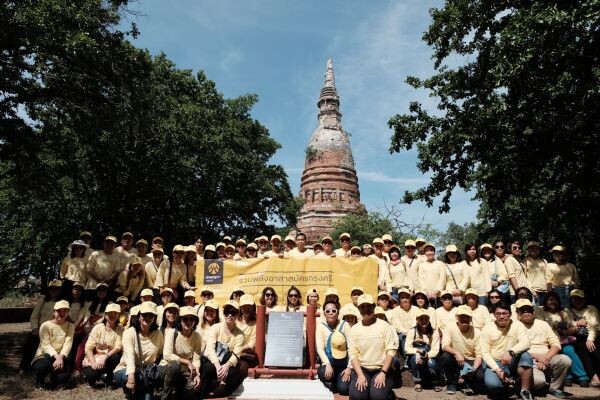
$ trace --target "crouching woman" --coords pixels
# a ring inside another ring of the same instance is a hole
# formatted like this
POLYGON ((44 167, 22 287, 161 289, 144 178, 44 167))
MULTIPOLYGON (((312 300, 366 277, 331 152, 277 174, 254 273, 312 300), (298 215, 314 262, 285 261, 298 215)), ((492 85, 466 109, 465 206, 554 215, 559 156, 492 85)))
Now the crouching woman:
POLYGON ((173 330, 166 331, 163 358, 160 364, 164 379, 162 400, 173 399, 176 392, 176 398, 191 399, 196 398, 200 395, 201 384, 200 367, 201 363, 202 341, 200 333, 195 330, 199 320, 192 307, 186 306, 179 309, 179 318, 173 330))
POLYGON ((212 397, 227 397, 240 385, 246 376, 240 371, 239 361, 244 345, 244 334, 236 325, 239 312, 239 303, 233 299, 224 304, 223 311, 225 320, 210 327, 207 337, 207 342, 205 352, 208 362, 202 362, 202 381, 201 398, 212 397))
POLYGON ((353 368, 349 391, 350 400, 388 400, 392 394, 393 380, 391 372, 391 366, 398 347, 398 338, 391 325, 374 316, 375 304, 371 295, 363 294, 357 298, 357 303, 362 320, 353 326, 350 333, 349 348, 349 358, 353 368))
POLYGON ((145 302, 140 305, 137 320, 132 320, 132 327, 125 330, 122 341, 123 349, 123 355, 119 364, 114 372, 114 381, 115 385, 123 387, 124 393, 128 399, 138 399, 151 400, 160 377, 158 366, 156 362, 162 354, 164 343, 163 335, 156 323, 157 312, 155 303, 145 302))

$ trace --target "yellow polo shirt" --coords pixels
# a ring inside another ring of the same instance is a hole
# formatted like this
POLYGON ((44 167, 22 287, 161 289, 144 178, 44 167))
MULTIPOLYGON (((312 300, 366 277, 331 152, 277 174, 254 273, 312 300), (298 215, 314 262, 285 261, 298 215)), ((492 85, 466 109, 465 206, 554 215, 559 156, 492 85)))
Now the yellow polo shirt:
POLYGON ((375 370, 383 367, 385 360, 388 355, 395 356, 398 348, 398 337, 391 326, 386 322, 377 318, 373 325, 364 326, 360 321, 351 328, 348 343, 349 362, 356 358, 362 367, 369 370, 375 370))
POLYGON ((466 333, 461 332, 455 320, 455 322, 447 325, 443 331, 442 342, 442 349, 447 346, 459 352, 468 360, 473 361, 478 355, 478 347, 481 330, 472 326, 466 333))
POLYGON ((495 370, 499 368, 496 360, 499 360, 502 354, 511 350, 518 354, 526 351, 530 348, 530 343, 526 327, 520 321, 510 320, 509 325, 504 328, 499 328, 495 321, 487 324, 482 328, 479 342, 481 355, 483 360, 490 369, 495 370))
POLYGON ((577 269, 575 265, 569 262, 560 265, 555 263, 549 263, 546 267, 546 282, 550 284, 555 287, 574 286, 579 286, 579 279, 577 269))
POLYGON ((555 346, 559 348, 562 348, 558 337, 547 322, 538 319, 534 319, 532 325, 530 326, 525 325, 530 343, 529 354, 544 355, 548 352, 550 347, 555 346))

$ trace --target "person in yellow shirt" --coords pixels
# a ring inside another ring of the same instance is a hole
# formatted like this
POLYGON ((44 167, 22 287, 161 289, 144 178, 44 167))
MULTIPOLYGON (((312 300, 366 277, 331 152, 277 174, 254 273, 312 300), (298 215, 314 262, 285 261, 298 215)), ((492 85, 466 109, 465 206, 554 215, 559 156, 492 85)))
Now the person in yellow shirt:
POLYGON ((421 290, 417 290, 414 294, 411 301, 413 305, 422 310, 430 316, 430 322, 434 329, 437 329, 437 322, 435 308, 431 306, 430 300, 427 297, 426 293, 421 290))
POLYGON ((527 256, 524 261, 528 286, 532 292, 534 300, 534 305, 541 306, 544 302, 544 298, 548 291, 546 279, 546 271, 548 263, 540 254, 540 246, 538 242, 530 241, 527 245, 527 256))
POLYGON ((296 236, 296 247, 288 252, 289 257, 294 258, 308 258, 316 256, 313 250, 306 247, 306 235, 300 232, 296 236))
POLYGON ((333 239, 329 236, 324 236, 321 241, 322 251, 318 252, 319 253, 315 252, 315 257, 318 258, 327 258, 336 257, 336 256, 333 250, 333 239))
POLYGON ((587 304, 584 291, 579 289, 575 289, 570 293, 571 301, 571 305, 567 310, 572 316, 577 328, 575 347, 576 351, 584 365, 588 375, 592 377, 591 381, 591 385, 595 387, 600 387, 600 350, 598 340, 598 334, 600 326, 600 315, 598 310, 595 306, 587 304))
POLYGON ((408 275, 408 270, 403 262, 401 258, 401 252, 399 247, 395 245, 390 245, 388 255, 389 260, 387 263, 387 267, 391 282, 388 290, 396 294, 400 288, 407 288, 412 289, 412 282, 408 275))
POLYGON ((563 246, 557 245, 551 249, 552 256, 555 262, 549 263, 546 267, 546 279, 548 291, 553 291, 559 294, 561 305, 566 308, 569 304, 571 291, 579 286, 579 278, 576 266, 574 264, 567 262, 566 250, 563 246))
MULTIPOLYGON (((145 264, 144 268, 146 273, 147 282, 146 282, 145 286, 150 288, 154 288, 157 275, 159 270, 168 270, 170 261, 169 261, 168 257, 164 257, 164 252, 162 247, 155 246, 152 250, 151 254, 152 256, 151 260, 145 264)), ((158 298, 158 287, 156 287, 157 294, 155 294, 158 298)))
POLYGON ((349 233, 342 233, 339 238, 340 240, 341 246, 342 247, 335 250, 336 257, 345 258, 349 258, 350 256, 351 242, 351 237, 349 233))
POLYGON ((487 300, 487 294, 492 288, 488 263, 484 260, 478 257, 478 252, 476 247, 470 243, 465 246, 465 260, 463 261, 464 275, 463 281, 461 283, 461 288, 464 292, 468 289, 474 289, 479 298, 479 304, 485 305, 487 300))
POLYGON ((158 370, 157 360, 162 356, 164 345, 164 337, 156 322, 157 313, 155 304, 151 302, 143 302, 139 308, 138 318, 132 321, 132 327, 125 330, 122 338, 123 354, 119 363, 114 372, 113 381, 117 387, 122 387, 126 398, 151 398, 161 377, 157 376, 146 384, 139 379, 136 369, 151 368, 154 364, 158 370))
POLYGON ((518 241, 514 241, 509 244, 510 253, 504 261, 505 266, 507 270, 511 286, 510 290, 512 303, 514 302, 515 290, 520 287, 528 287, 526 267, 522 255, 522 244, 518 241))
POLYGON ((533 304, 528 300, 524 299, 517 300, 516 306, 519 319, 526 327, 530 342, 529 352, 535 363, 533 371, 534 388, 541 391, 546 385, 546 376, 552 377, 549 389, 549 393, 555 397, 560 398, 568 397, 568 394, 563 391, 566 377, 571 366, 571 361, 567 355, 559 354, 561 350, 561 345, 558 337, 547 322, 535 318, 535 313, 533 304))
POLYGON ((482 363, 481 354, 479 354, 478 345, 480 330, 472 326, 472 312, 471 308, 465 305, 461 305, 456 310, 456 317, 455 322, 447 325, 442 336, 442 354, 439 359, 439 363, 447 379, 446 394, 456 394, 458 383, 460 375, 464 378, 465 388, 465 394, 473 394, 472 386, 477 370, 481 367, 482 363))
POLYGON ((101 379, 102 374, 106 373, 105 384, 111 384, 113 380, 113 371, 119 363, 121 356, 123 328, 119 323, 120 305, 112 303, 106 307, 103 320, 93 328, 88 337, 85 346, 85 357, 82 364, 84 376, 91 387, 95 389, 97 381, 101 379))
POLYGON ((86 274, 87 278, 86 289, 86 299, 91 300, 94 295, 95 290, 98 283, 106 283, 109 287, 115 287, 119 273, 124 269, 125 265, 123 262, 124 260, 119 252, 115 250, 117 239, 113 236, 107 236, 103 243, 103 250, 94 251, 90 256, 86 266, 86 274))
POLYGON ((133 302, 137 301, 139 296, 147 281, 146 273, 143 267, 143 262, 141 258, 137 256, 131 256, 129 266, 119 274, 117 286, 115 290, 115 299, 119 296, 125 296, 133 302))
POLYGON ((201 388, 201 378, 200 371, 201 365, 202 339, 196 328, 199 320, 193 307, 185 306, 180 309, 180 314, 176 330, 169 330, 165 335, 165 341, 163 355, 160 365, 163 378, 163 386, 162 399, 172 399, 175 391, 177 398, 191 399, 199 396, 201 388))
POLYGON ((239 317, 236 323, 238 327, 244 334, 244 341, 242 350, 242 354, 240 358, 240 369, 242 375, 247 376, 248 369, 256 367, 258 364, 258 356, 255 351, 256 341, 256 321, 257 319, 256 306, 254 298, 251 294, 243 294, 240 299, 240 310, 239 317))
POLYGON ((85 285, 87 279, 86 272, 86 266, 87 258, 85 257, 85 253, 88 247, 82 240, 75 240, 70 246, 71 248, 68 256, 63 259, 60 270, 60 278, 63 280, 61 296, 64 298, 68 298, 71 293, 71 289, 74 282, 80 282, 85 285))
MULTIPOLYGON (((416 245, 413 240, 405 240, 405 248, 406 254, 401 257, 401 261, 406 269, 406 273, 408 284, 410 290, 416 290, 420 288, 419 283, 418 276, 419 266, 422 260, 416 253, 415 255, 416 245)), ((393 290, 392 295, 396 294, 393 290)))
POLYGON ((369 256, 373 259, 378 263, 378 290, 382 291, 384 290, 390 292, 392 284, 391 279, 387 265, 387 260, 383 254, 383 249, 384 243, 381 238, 374 238, 372 244, 375 253, 369 256))
POLYGON ((386 322, 376 318, 374 314, 375 304, 372 295, 364 294, 357 299, 357 303, 362 320, 352 327, 348 344, 348 356, 353 369, 351 376, 349 392, 350 399, 364 399, 381 400, 389 398, 393 388, 392 363, 398 347, 397 337, 392 327, 386 322))
MULTIPOLYGON (((506 303, 510 303, 510 285, 508 273, 504 264, 501 258, 497 256, 491 244, 485 243, 480 246, 481 257, 488 265, 488 270, 490 273, 491 284, 492 290, 495 289, 501 293, 502 300, 506 303)), ((503 252, 504 246, 503 242, 497 242, 496 246, 501 247, 503 252)))
POLYGON ((72 323, 68 322, 68 318, 70 306, 66 300, 60 300, 55 303, 53 309, 53 319, 45 322, 40 326, 39 333, 40 342, 32 362, 32 366, 35 372, 35 383, 36 387, 40 388, 44 386, 45 378, 50 374, 50 388, 54 388, 59 384, 63 384, 67 383, 71 375, 71 368, 66 360, 71 349, 74 332, 74 327, 72 323))
POLYGON ((453 303, 453 296, 451 292, 447 291, 443 291, 440 296, 441 306, 435 310, 435 317, 437 328, 440 332, 445 329, 446 326, 450 324, 454 324, 456 320, 456 309, 453 303))
POLYGON ((265 252, 263 255, 264 258, 283 258, 285 254, 284 255, 284 251, 281 246, 282 240, 280 235, 272 235, 270 240, 271 246, 271 250, 265 252))
POLYGON ((468 265, 463 262, 461 254, 456 245, 447 245, 444 257, 446 280, 445 290, 451 293, 453 297, 453 302, 457 305, 462 304, 462 296, 464 289, 461 288, 461 284, 463 280, 468 265))
POLYGON ((185 254, 185 247, 181 245, 176 245, 173 249, 173 262, 163 268, 163 264, 161 264, 161 269, 158 271, 154 287, 158 289, 169 288, 173 290, 174 301, 176 302, 179 300, 178 287, 182 287, 183 289, 188 290, 191 288, 187 280, 186 273, 186 267, 183 261, 185 254))
POLYGON ((474 289, 470 288, 465 291, 465 297, 466 305, 471 308, 472 312, 472 322, 474 327, 481 329, 490 321, 490 316, 488 308, 480 304, 479 303, 479 297, 474 289))
POLYGON ((434 391, 438 392, 441 391, 440 381, 441 379, 437 365, 437 358, 440 347, 440 339, 438 331, 431 325, 429 314, 421 309, 416 312, 416 325, 408 332, 404 350, 408 360, 408 364, 410 369, 415 383, 414 389, 418 392, 422 391, 422 383, 427 382, 434 382, 434 391))
POLYGON ((351 370, 348 365, 347 342, 350 335, 351 326, 343 320, 339 319, 339 303, 331 300, 325 302, 323 309, 324 321, 317 323, 316 332, 316 349, 317 353, 321 359, 321 365, 318 370, 317 374, 322 383, 333 392, 346 396, 348 395, 351 374, 351 370))
POLYGON ((408 368, 404 351, 405 342, 408 331, 414 326, 415 317, 418 307, 411 304, 411 295, 409 289, 403 288, 398 291, 399 305, 392 309, 391 317, 389 318, 389 322, 397 332, 399 344, 398 350, 401 356, 404 360, 404 364, 405 368, 408 368))
POLYGON ((359 259, 363 257, 363 254, 361 248, 358 246, 353 246, 350 251, 350 258, 353 260, 359 259))
POLYGON ((424 291, 432 306, 435 308, 437 307, 437 300, 441 292, 446 287, 446 277, 445 264, 435 259, 435 246, 432 244, 425 244, 423 248, 425 259, 419 264, 419 284, 420 290, 424 291))
POLYGON ((244 333, 237 327, 236 322, 239 312, 239 303, 233 300, 229 300, 223 307, 224 321, 214 325, 209 329, 206 347, 206 356, 209 361, 202 363, 202 381, 201 398, 212 397, 227 397, 242 383, 245 378, 240 369, 239 363, 239 359, 242 354, 244 343, 244 333), (217 348, 223 348, 227 350, 217 354, 217 348))
POLYGON ((531 356, 527 351, 531 345, 525 326, 519 321, 511 320, 511 308, 506 303, 500 303, 495 306, 493 311, 495 320, 485 325, 481 331, 479 342, 481 355, 484 362, 484 382, 489 395, 497 397, 507 393, 508 386, 514 384, 514 378, 518 375, 521 383, 520 398, 524 400, 533 400, 530 390, 533 383, 533 362, 531 356))

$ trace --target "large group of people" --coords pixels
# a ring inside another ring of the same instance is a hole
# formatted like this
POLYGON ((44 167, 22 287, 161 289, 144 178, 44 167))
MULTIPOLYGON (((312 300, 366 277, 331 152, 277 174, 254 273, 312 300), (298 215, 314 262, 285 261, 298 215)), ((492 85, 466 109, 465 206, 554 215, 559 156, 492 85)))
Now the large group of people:
POLYGON ((334 249, 334 239, 328 236, 309 247, 304 233, 282 239, 279 235, 257 237, 254 241, 224 237, 221 243, 205 245, 202 238, 187 246, 175 245, 168 255, 159 236, 148 242, 128 232, 122 234, 119 247, 115 236, 106 236, 101 250, 91 250, 92 234, 85 232, 68 246, 68 253, 60 268, 60 278, 50 282, 47 291, 31 313, 31 332, 24 350, 21 369, 33 369, 37 388, 53 388, 81 376, 93 387, 106 385, 122 389, 129 398, 151 398, 158 388, 163 399, 224 397, 232 393, 258 363, 256 345, 256 302, 265 306, 268 312, 305 312, 308 305, 317 310, 316 343, 319 379, 332 391, 358 399, 388 399, 401 380, 400 373, 405 369, 411 371, 417 392, 427 388, 440 392, 445 381, 447 393, 486 391, 491 398, 513 392, 528 400, 537 392, 546 392, 558 398, 569 397, 564 386, 600 387, 599 313, 595 306, 587 304, 575 266, 567 260, 566 249, 558 244, 550 249, 551 261, 544 259, 539 242, 527 242, 525 255, 520 241, 467 244, 462 252, 452 243, 441 252, 421 238, 396 245, 388 234, 361 247, 353 246, 348 232, 339 236, 340 248, 334 249), (310 288, 303 293, 297 286, 289 287, 283 300, 272 286, 263 288, 258 299, 236 286, 227 302, 219 304, 210 286, 196 287, 196 270, 207 259, 239 261, 269 257, 288 258, 372 258, 377 265, 377 293, 366 293, 358 284, 349 291, 350 303, 341 304, 338 288, 310 288))

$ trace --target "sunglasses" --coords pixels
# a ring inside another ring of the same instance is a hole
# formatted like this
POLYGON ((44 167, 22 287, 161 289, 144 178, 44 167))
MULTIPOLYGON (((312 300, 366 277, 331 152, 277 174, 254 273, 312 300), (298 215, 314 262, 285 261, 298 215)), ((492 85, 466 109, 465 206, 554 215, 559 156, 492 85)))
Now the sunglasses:
POLYGON ((202 292, 201 295, 203 297, 207 297, 212 295, 212 293, 210 292, 202 292))
POLYGON ((409 249, 413 249, 413 250, 417 247, 413 246, 407 246, 404 248, 409 249))
POLYGON ((274 294, 272 293, 265 293, 265 295, 263 296, 268 297, 274 297, 274 294))
POLYGON ((490 299, 500 299, 500 296, 489 296, 490 299))
POLYGON ((344 238, 343 239, 342 237, 341 242, 350 242, 350 239, 344 238))
POLYGON ((496 249, 504 249, 504 246, 495 246, 496 249))
POLYGON ((254 249, 249 249, 247 250, 249 253, 253 253, 257 251, 254 249))
POLYGON ((225 310, 224 313, 225 316, 234 316, 238 315, 238 311, 234 309, 228 309, 230 310, 225 310))
POLYGON ((152 313, 142 313, 141 316, 142 318, 147 319, 153 318, 156 316, 152 313))
POLYGON ((338 312, 338 310, 334 309, 328 309, 323 311, 325 312, 323 313, 328 314, 334 314, 338 312))
POLYGON ((289 294, 288 297, 295 298, 299 297, 299 294, 289 294))
POLYGON ((195 322, 195 318, 193 317, 182 317, 181 320, 187 323, 191 322, 195 322))
POLYGON ((533 308, 529 307, 522 307, 518 310, 522 313, 533 313, 533 308))
POLYGON ((514 250, 521 249, 521 246, 512 246, 513 251, 514 250))

